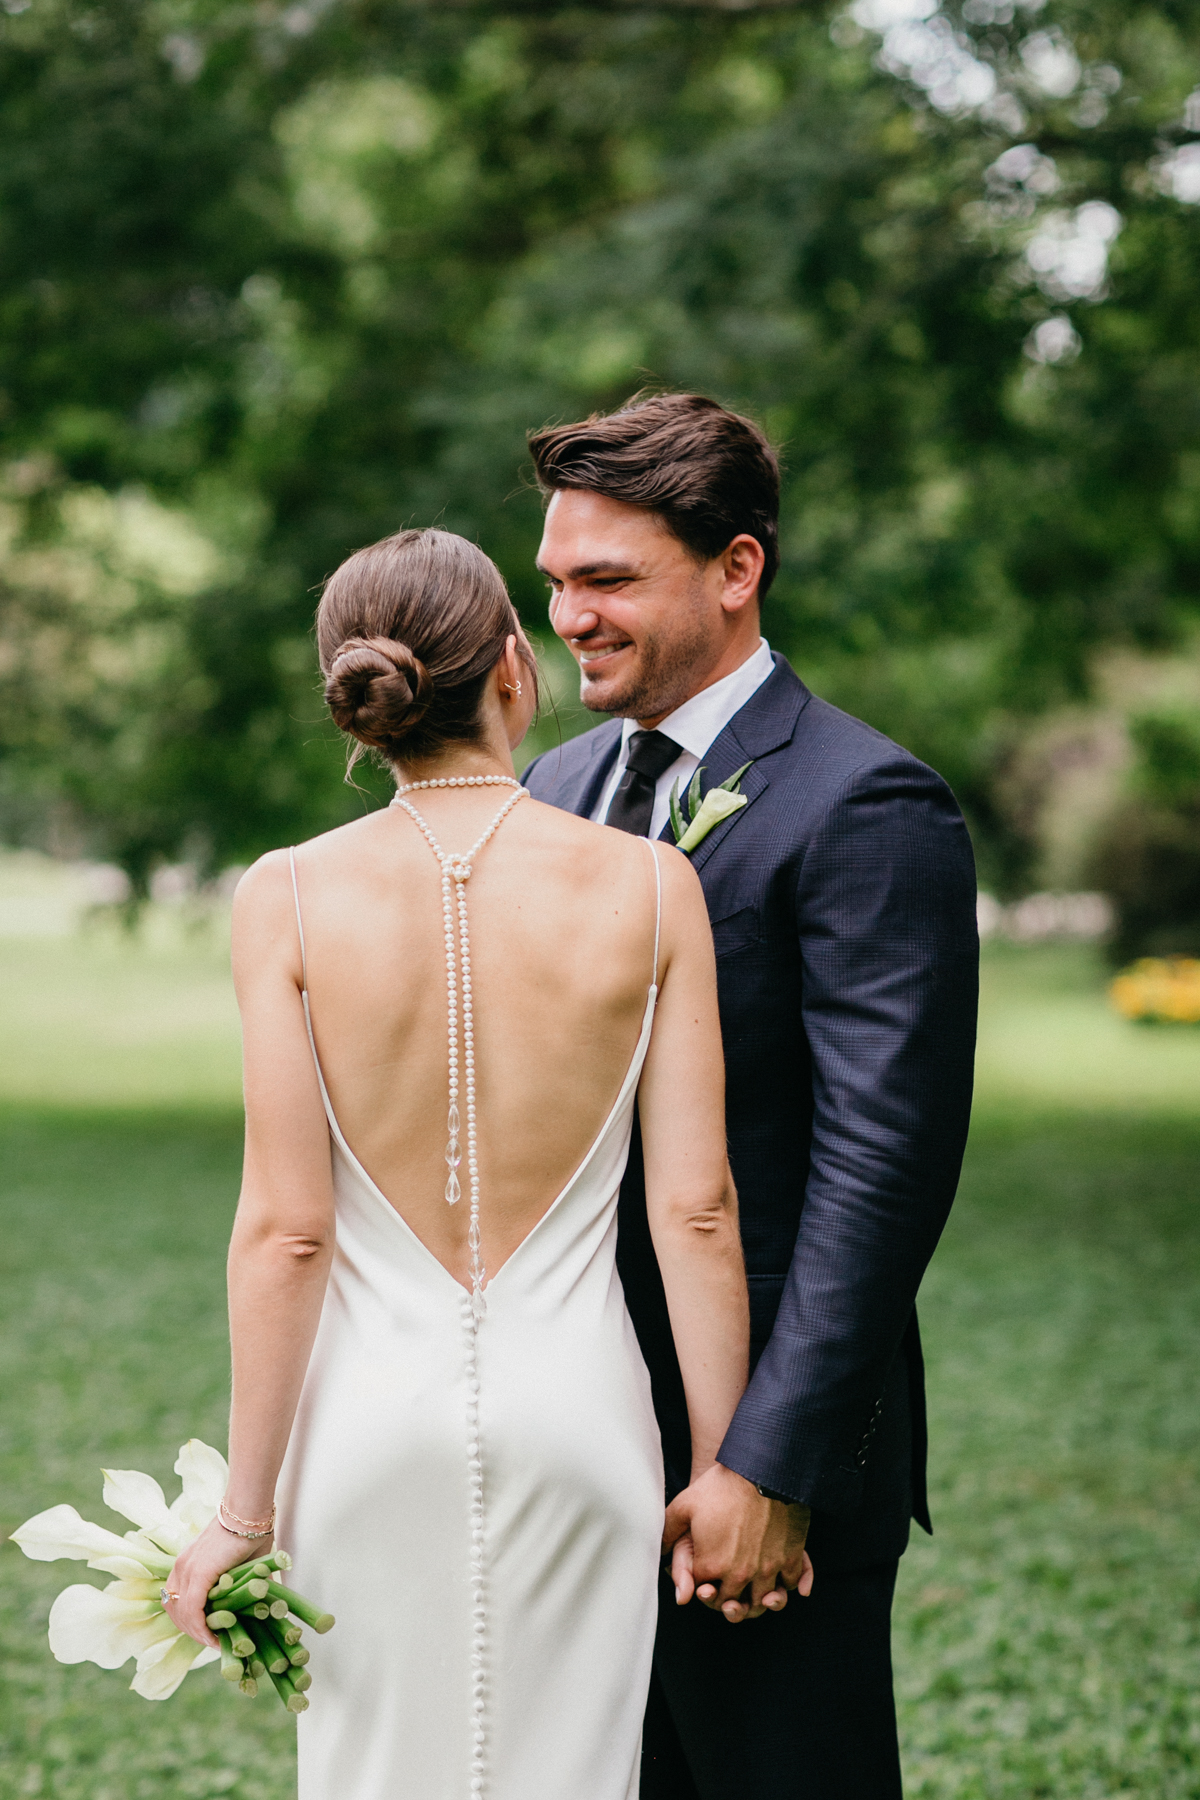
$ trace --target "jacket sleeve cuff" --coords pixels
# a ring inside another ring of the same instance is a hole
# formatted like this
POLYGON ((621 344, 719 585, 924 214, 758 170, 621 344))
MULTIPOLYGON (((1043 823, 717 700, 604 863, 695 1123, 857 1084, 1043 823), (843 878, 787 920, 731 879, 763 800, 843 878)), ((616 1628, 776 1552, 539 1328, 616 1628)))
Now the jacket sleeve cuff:
POLYGON ((851 1467, 800 1469, 789 1467, 783 1459, 764 1453, 763 1447, 747 1440, 735 1419, 718 1453, 717 1461, 753 1484, 787 1497, 792 1502, 835 1515, 848 1515, 857 1510, 862 1498, 863 1472, 851 1467))

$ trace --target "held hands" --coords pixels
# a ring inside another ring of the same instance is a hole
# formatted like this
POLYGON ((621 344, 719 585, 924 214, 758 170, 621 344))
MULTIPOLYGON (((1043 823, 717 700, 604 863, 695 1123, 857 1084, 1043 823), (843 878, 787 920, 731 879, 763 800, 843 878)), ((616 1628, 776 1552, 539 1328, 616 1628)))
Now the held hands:
POLYGON ((805 1550, 810 1515, 808 1508, 765 1499, 747 1479, 716 1463, 674 1499, 667 1510, 663 1540, 664 1555, 669 1552, 678 1605, 686 1605, 694 1596, 734 1624, 784 1608, 789 1589, 807 1597, 813 1584, 813 1566, 805 1550))

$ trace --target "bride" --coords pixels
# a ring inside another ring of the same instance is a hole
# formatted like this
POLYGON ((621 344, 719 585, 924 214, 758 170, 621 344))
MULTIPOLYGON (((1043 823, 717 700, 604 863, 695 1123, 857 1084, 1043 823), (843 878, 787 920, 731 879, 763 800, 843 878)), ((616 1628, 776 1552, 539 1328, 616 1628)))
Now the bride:
POLYGON ((299 1721, 300 1800, 634 1800, 655 1622, 665 1492, 650 1386, 615 1271, 616 1206, 636 1101, 644 1144, 649 1215, 684 1377, 697 1475, 711 1464, 747 1377, 748 1313, 734 1193, 725 1155, 722 1062, 711 938, 699 882, 681 854, 534 802, 515 781, 512 757, 536 709, 536 666, 496 567, 466 540, 438 530, 406 530, 352 556, 327 583, 316 623, 326 699, 340 729, 390 762, 398 784, 393 805, 297 848, 265 856, 241 882, 234 911, 234 968, 245 1033, 245 1176, 228 1260, 233 1372, 229 1487, 218 1518, 175 1565, 173 1617, 206 1644, 205 1593, 222 1571, 268 1549, 275 1527, 294 1558, 296 1583, 337 1616, 336 1630, 313 1643, 311 1708, 299 1721))

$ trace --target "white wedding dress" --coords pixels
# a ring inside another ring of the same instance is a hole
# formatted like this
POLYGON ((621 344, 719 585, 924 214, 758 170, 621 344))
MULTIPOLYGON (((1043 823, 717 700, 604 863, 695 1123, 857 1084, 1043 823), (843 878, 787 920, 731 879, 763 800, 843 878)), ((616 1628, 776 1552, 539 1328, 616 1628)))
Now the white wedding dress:
POLYGON ((650 986, 637 1048, 612 1110, 572 1179, 485 1288, 486 1316, 474 1323, 470 1295, 428 1250, 365 1172, 342 1134, 316 1061, 332 1142, 338 1241, 323 1312, 279 1487, 279 1541, 293 1553, 296 1586, 337 1616, 334 1631, 312 1641, 310 1709, 298 1721, 300 1800, 637 1800, 641 1726, 650 1673, 664 1499, 662 1458, 647 1376, 615 1267, 617 1193, 626 1164, 636 1091, 651 1033, 658 987, 650 986))

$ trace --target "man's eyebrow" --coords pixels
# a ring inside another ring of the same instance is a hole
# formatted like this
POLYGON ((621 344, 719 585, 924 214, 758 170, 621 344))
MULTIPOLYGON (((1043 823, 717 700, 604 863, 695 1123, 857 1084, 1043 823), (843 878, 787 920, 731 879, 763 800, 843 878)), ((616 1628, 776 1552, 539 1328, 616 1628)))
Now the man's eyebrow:
MULTIPOLYGON (((603 575, 615 577, 633 576, 638 573, 636 566, 619 562, 602 562, 578 565, 568 570, 567 579, 577 580, 592 576, 603 575)), ((550 572, 539 559, 535 565, 539 573, 550 577, 550 572)))

